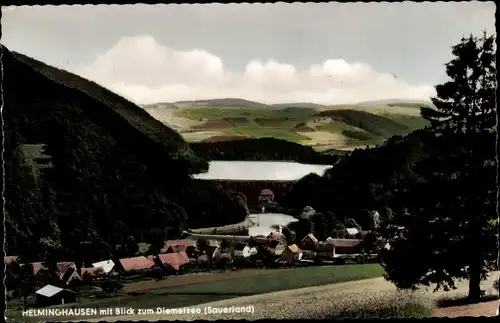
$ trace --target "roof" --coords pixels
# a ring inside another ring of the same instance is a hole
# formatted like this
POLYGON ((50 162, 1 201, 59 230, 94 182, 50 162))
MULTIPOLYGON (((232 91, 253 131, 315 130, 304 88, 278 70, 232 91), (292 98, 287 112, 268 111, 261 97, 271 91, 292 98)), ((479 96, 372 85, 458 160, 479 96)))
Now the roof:
POLYGON ((219 242, 216 240, 208 240, 207 242, 208 246, 216 248, 219 248, 219 242))
POLYGON ((324 174, 325 170, 332 167, 331 165, 319 165, 303 164, 295 162, 271 161, 210 161, 208 172, 194 175, 192 176, 197 179, 214 180, 246 180, 250 181, 254 180, 271 181, 295 181, 311 173, 315 173, 321 176, 324 174))
POLYGON ((280 240, 284 239, 284 235, 283 234, 276 231, 273 231, 269 233, 267 237, 268 240, 280 240))
POLYGON ((35 262, 30 264, 33 266, 33 273, 36 274, 42 269, 45 269, 45 267, 44 267, 42 262, 35 262))
POLYGON ((42 288, 36 291, 35 294, 41 295, 47 297, 51 297, 57 294, 62 291, 66 291, 74 293, 76 292, 58 287, 51 285, 47 285, 42 288))
POLYGON ((327 242, 319 242, 316 247, 316 251, 321 252, 333 251, 334 247, 334 243, 331 241, 327 242))
POLYGON ((165 246, 196 246, 196 242, 195 240, 187 239, 182 239, 178 240, 169 240, 165 241, 165 246))
POLYGON ((299 249, 297 245, 295 244, 291 244, 293 245, 289 245, 287 248, 287 250, 294 253, 298 253, 299 251, 299 249))
POLYGON ((5 264, 9 264, 13 262, 17 262, 18 258, 18 256, 5 256, 4 258, 4 262, 5 264))
POLYGON ((109 273, 113 268, 115 264, 112 260, 104 260, 106 261, 102 261, 91 264, 95 267, 100 267, 103 269, 104 273, 109 273))
POLYGON ((148 269, 154 267, 155 265, 154 260, 143 256, 138 257, 119 259, 119 261, 125 271, 142 270, 148 269))
POLYGON ((347 234, 354 235, 355 235, 359 233, 358 229, 356 228, 348 228, 345 230, 349 233, 347 234))
POLYGON ((179 270, 181 266, 186 264, 189 263, 189 258, 185 252, 177 252, 179 253, 174 253, 162 254, 158 255, 158 259, 160 260, 162 264, 166 264, 175 269, 175 270, 179 270))
POLYGON ((334 241, 330 242, 330 243, 334 245, 336 247, 355 247, 359 245, 365 241, 361 239, 331 239, 334 241))
POLYGON ((302 239, 303 242, 306 238, 307 238, 311 239, 314 243, 318 243, 319 242, 317 238, 311 233, 310 232, 307 236, 302 239))
POLYGON ((227 259, 227 260, 231 260, 232 258, 231 254, 229 253, 222 253, 218 255, 217 256, 216 258, 220 260, 227 259))
POLYGON ((61 276, 65 274, 64 273, 69 269, 73 269, 76 270, 76 266, 74 262, 58 262, 57 265, 59 272, 61 276))

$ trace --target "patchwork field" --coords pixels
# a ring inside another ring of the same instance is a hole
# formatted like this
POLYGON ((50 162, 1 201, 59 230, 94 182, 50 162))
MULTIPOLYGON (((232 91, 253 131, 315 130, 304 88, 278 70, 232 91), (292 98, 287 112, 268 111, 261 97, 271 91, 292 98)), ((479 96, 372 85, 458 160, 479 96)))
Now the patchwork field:
POLYGON ((154 117, 178 130, 186 140, 191 142, 231 140, 244 137, 257 138, 272 137, 312 146, 316 149, 322 151, 330 149, 350 149, 354 147, 362 147, 379 144, 393 135, 402 135, 426 126, 426 121, 420 117, 420 107, 424 104, 410 102, 388 103, 381 104, 375 103, 369 103, 354 105, 321 106, 309 104, 287 104, 267 106, 259 103, 235 99, 221 99, 196 102, 184 102, 174 109, 171 104, 145 108, 154 117))

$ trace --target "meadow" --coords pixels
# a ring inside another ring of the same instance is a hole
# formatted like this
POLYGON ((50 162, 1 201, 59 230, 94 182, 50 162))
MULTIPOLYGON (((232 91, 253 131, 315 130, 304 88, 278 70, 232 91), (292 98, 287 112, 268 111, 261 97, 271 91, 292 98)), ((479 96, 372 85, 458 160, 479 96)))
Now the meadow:
POLYGON ((155 110, 155 117, 161 119, 162 113, 171 117, 166 122, 177 128, 186 141, 193 142, 216 140, 229 140, 233 137, 264 138, 272 137, 310 146, 319 151, 331 149, 348 149, 352 147, 377 145, 394 135, 404 135, 416 129, 421 129, 427 125, 426 121, 419 116, 421 104, 403 102, 398 104, 372 105, 342 105, 318 107, 312 106, 261 106, 241 107, 215 106, 206 102, 204 106, 188 105, 175 109, 166 108, 155 110))

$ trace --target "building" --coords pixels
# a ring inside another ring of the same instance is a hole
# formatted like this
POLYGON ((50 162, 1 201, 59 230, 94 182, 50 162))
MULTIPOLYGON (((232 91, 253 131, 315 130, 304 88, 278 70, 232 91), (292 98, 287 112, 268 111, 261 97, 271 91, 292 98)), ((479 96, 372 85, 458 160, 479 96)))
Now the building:
POLYGON ((137 256, 139 257, 126 258, 120 259, 113 269, 113 271, 121 273, 126 273, 139 272, 147 270, 152 268, 156 265, 154 259, 151 257, 137 256))
POLYGON ((321 176, 327 168, 331 168, 331 165, 315 165, 303 164, 295 162, 251 161, 211 161, 208 172, 194 175, 194 179, 214 181, 221 183, 227 188, 243 193, 246 198, 248 207, 252 209, 259 209, 259 205, 260 193, 264 190, 270 190, 275 198, 284 193, 288 188, 303 177, 311 173, 315 173, 321 176))
POLYGON ((252 254, 256 254, 257 252, 256 248, 252 248, 245 244, 239 243, 237 244, 236 244, 233 250, 234 257, 237 257, 246 258, 252 255, 252 254))
POLYGON ((10 264, 16 262, 18 262, 18 256, 5 256, 4 259, 4 263, 5 265, 10 264))
POLYGON ((296 244, 292 244, 294 245, 287 246, 284 250, 282 254, 280 259, 281 261, 285 261, 289 263, 291 263, 302 260, 301 259, 303 254, 302 253, 296 244))
POLYGON ((318 240, 312 233, 310 233, 300 241, 300 248, 304 250, 316 250, 316 247, 319 241, 318 240))
POLYGON ((271 205, 273 204, 275 196, 273 191, 269 189, 264 189, 260 192, 258 202, 260 207, 264 207, 264 211, 266 206, 271 205))
POLYGON ((164 246, 160 251, 160 253, 170 253, 185 252, 189 254, 193 254, 195 252, 196 248, 196 242, 195 240, 187 239, 184 239, 180 240, 169 240, 165 241, 165 245, 164 246))
POLYGON ((77 293, 71 290, 58 287, 51 285, 47 285, 40 289, 35 292, 36 302, 37 306, 49 306, 61 304, 65 304, 72 303, 76 302, 77 298, 77 293))
POLYGON ((331 248, 333 258, 341 255, 349 255, 361 253, 363 248, 364 240, 358 239, 331 239, 327 242, 325 242, 325 248, 331 248), (327 245, 332 245, 330 246, 327 245))
POLYGON ((115 265, 115 263, 111 260, 105 260, 103 261, 98 262, 91 264, 96 268, 102 268, 102 269, 105 275, 111 272, 115 265))
POLYGON ((77 268, 68 268, 61 277, 61 281, 67 286, 69 286, 83 282, 81 275, 79 275, 76 269, 77 268))
POLYGON ((167 267, 176 271, 180 270, 182 266, 189 264, 190 261, 188 256, 185 252, 181 251, 182 252, 159 254, 157 257, 157 259, 161 265, 167 267))

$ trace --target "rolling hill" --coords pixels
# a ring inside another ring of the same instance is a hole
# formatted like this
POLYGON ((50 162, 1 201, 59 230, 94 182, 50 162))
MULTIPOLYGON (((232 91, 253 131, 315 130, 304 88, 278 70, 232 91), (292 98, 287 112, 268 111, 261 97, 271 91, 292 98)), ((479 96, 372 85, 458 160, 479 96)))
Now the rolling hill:
POLYGON ((341 149, 350 149, 363 146, 379 144, 394 135, 402 135, 424 127, 428 124, 420 115, 420 107, 430 105, 428 102, 393 100, 366 102, 354 105, 323 106, 311 103, 293 103, 266 105, 256 102, 238 99, 222 99, 218 100, 186 101, 181 109, 146 109, 156 118, 178 130, 188 142, 205 142, 231 140, 235 138, 275 138, 311 146, 318 150, 341 149))

